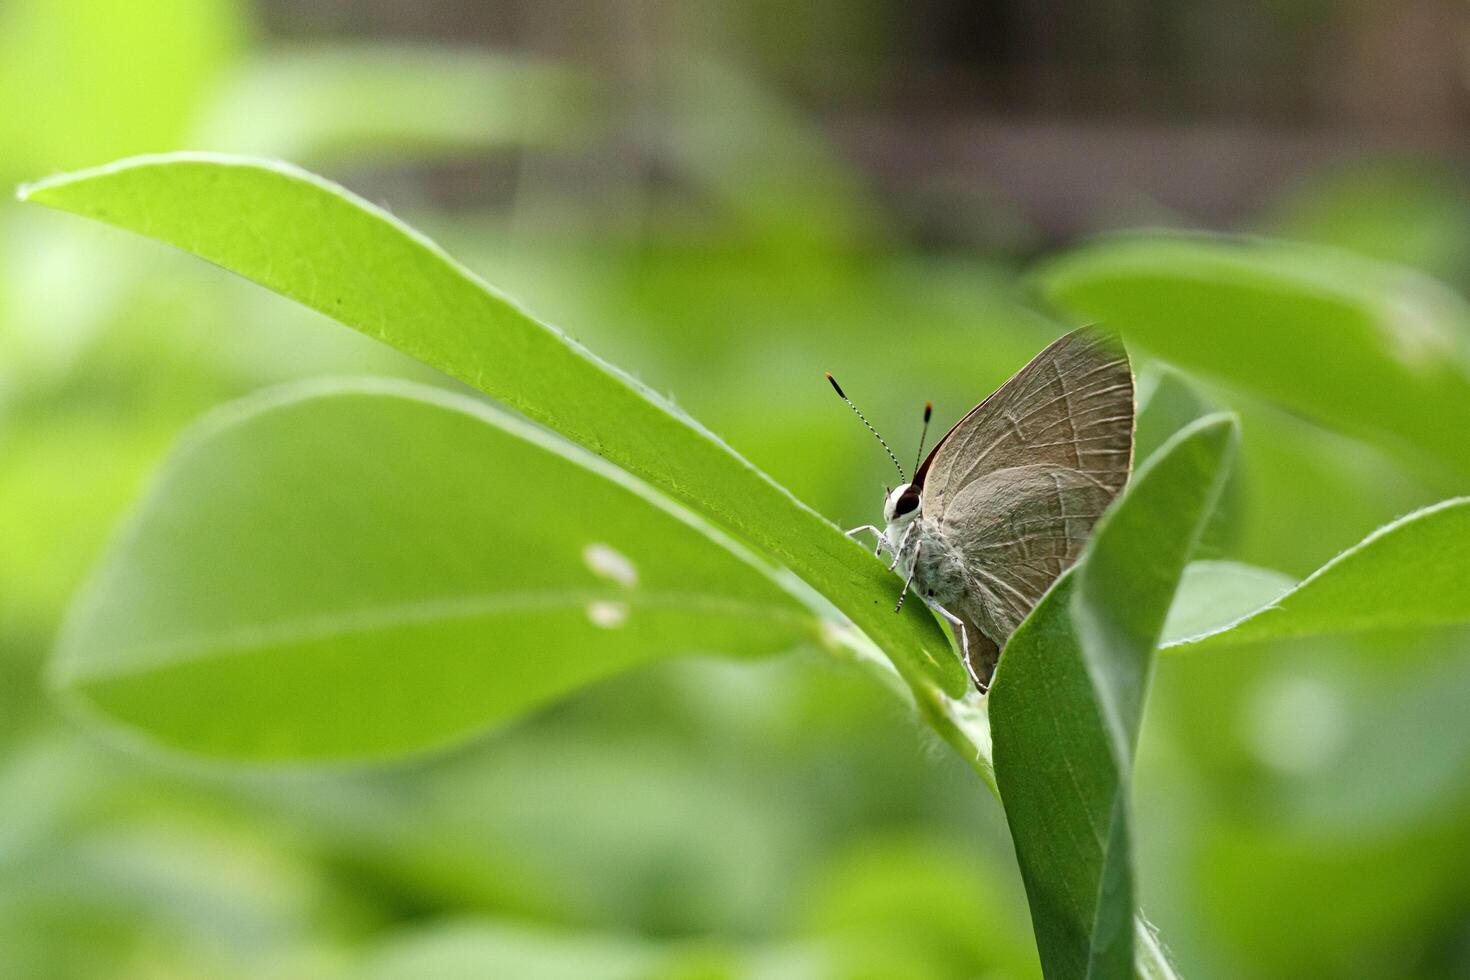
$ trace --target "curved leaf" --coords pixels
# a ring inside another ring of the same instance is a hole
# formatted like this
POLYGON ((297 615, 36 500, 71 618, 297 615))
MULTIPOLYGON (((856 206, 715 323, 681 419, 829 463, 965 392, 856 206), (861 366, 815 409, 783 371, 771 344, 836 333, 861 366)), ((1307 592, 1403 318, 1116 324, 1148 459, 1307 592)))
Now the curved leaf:
POLYGON ((490 146, 552 143, 585 129, 590 114, 590 86, 569 71, 529 59, 484 52, 398 44, 365 44, 278 51, 246 62, 224 85, 195 134, 198 143, 215 149, 278 154, 300 160, 340 160, 369 149, 380 159, 385 155, 407 157, 490 146))
POLYGON ((1138 235, 1106 239, 1046 265, 1039 274, 1042 290, 1053 303, 1082 317, 1106 321, 1172 363, 1224 379, 1319 420, 1398 449, 1414 447, 1422 464, 1450 468, 1459 478, 1470 472, 1470 443, 1462 435, 1470 429, 1470 308, 1445 287, 1418 273, 1327 248, 1225 238, 1138 235))
POLYGON ((244 400, 203 423, 173 457, 73 614, 54 665, 54 681, 76 701, 157 743, 202 754, 257 760, 353 758, 405 753, 456 741, 615 671, 669 655, 704 652, 752 654, 780 651, 815 636, 816 619, 738 546, 606 463, 470 399, 407 383, 361 381, 297 386, 244 400))
MULTIPOLYGON (((1139 395, 1135 434, 1135 459, 1145 461, 1173 435, 1194 421, 1217 411, 1181 373, 1165 365, 1155 363, 1149 366, 1139 379, 1139 395)), ((1225 551, 1228 543, 1239 536, 1241 521, 1241 459, 1233 466, 1221 499, 1201 542, 1200 551, 1212 554, 1225 551)))
POLYGON ((178 154, 139 158, 30 185, 19 192, 23 198, 105 221, 166 241, 273 289, 476 387, 627 470, 763 550, 816 588, 882 648, 911 686, 960 696, 969 684, 946 636, 928 611, 911 603, 900 617, 874 596, 896 593, 895 580, 878 561, 667 401, 533 317, 480 281, 427 240, 376 207, 313 175, 289 166, 213 155, 178 154))
POLYGON ((1141 461, 1146 460, 1176 433, 1193 422, 1215 411, 1193 385, 1179 372, 1165 365, 1154 363, 1138 377, 1138 407, 1135 428, 1135 457, 1141 461))
POLYGON ((361 961, 358 974, 368 980, 408 980, 425 977, 516 977, 531 980, 641 980, 671 967, 674 956, 667 948, 640 938, 611 935, 569 933, 487 921, 452 920, 397 933, 371 950, 361 961))
POLYGON ((1237 437, 1234 421, 1214 415, 1185 428, 1142 467, 1114 507, 1104 516, 1080 562, 1057 583, 1013 636, 1001 659, 990 698, 996 777, 1026 888, 1044 971, 1048 977, 1131 977, 1147 931, 1135 922, 1127 793, 1135 743, 1154 652, 1179 579, 1218 498, 1237 437))
POLYGON ((352 974, 367 980, 418 980, 422 978, 514 978, 518 980, 639 980, 691 978, 724 978, 734 980, 786 977, 832 977, 853 975, 845 965, 859 956, 843 946, 812 941, 765 946, 726 944, 710 940, 657 940, 642 936, 568 931, 491 919, 449 918, 400 930, 367 951, 352 974))
MULTIPOLYGON (((1238 598, 1201 622, 1198 613, 1180 614, 1170 628, 1169 646, 1188 650, 1266 640, 1451 625, 1470 621, 1470 498, 1455 498, 1420 510, 1383 527, 1293 587, 1277 587, 1272 596, 1262 580, 1257 602, 1243 608, 1239 599, 1247 593, 1239 566, 1232 570, 1217 569, 1215 587, 1235 589, 1238 598), (1219 580, 1227 576, 1232 580, 1227 587, 1219 580)), ((1191 588, 1189 602, 1192 609, 1202 608, 1207 601, 1191 588)))
POLYGON ((1274 602, 1295 587, 1297 581, 1284 573, 1238 562, 1213 560, 1193 562, 1186 568, 1164 629, 1165 648, 1183 639, 1214 631, 1232 624, 1244 616, 1274 602))

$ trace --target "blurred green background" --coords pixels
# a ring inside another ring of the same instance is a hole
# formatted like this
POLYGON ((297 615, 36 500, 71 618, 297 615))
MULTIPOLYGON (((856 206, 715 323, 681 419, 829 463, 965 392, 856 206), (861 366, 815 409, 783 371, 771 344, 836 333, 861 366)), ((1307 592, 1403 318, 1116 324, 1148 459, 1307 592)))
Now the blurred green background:
MULTIPOLYGON (((1420 270, 1459 291, 1470 285, 1469 15, 1459 3, 1298 0, 964 4, 953 0, 768 3, 404 0, 5 0, 0 5, 0 183, 14 183, 131 154, 189 148, 281 156, 328 175, 427 230, 487 279, 678 402, 790 489, 844 526, 874 519, 887 462, 825 388, 829 368, 907 456, 927 397, 947 425, 1063 328, 1035 291, 1035 264, 1103 231, 1142 225, 1255 233, 1327 245, 1420 270)), ((755 665, 686 660, 620 677, 456 752, 386 769, 253 772, 133 753, 62 717, 44 692, 42 669, 70 595, 180 430, 209 407, 280 380, 319 374, 433 375, 385 348, 196 261, 101 227, 8 202, 0 218, 0 977, 1030 977, 1039 971, 1002 812, 971 773, 868 678, 807 652, 755 665)), ((1223 657, 1164 656, 1144 736, 1137 794, 1143 902, 1187 977, 1470 977, 1470 636, 1439 632, 1263 647, 1223 657)), ((1204 398, 1243 416, 1243 460, 1210 552, 1304 575, 1387 520, 1467 487, 1235 389, 1199 382, 1204 398)))

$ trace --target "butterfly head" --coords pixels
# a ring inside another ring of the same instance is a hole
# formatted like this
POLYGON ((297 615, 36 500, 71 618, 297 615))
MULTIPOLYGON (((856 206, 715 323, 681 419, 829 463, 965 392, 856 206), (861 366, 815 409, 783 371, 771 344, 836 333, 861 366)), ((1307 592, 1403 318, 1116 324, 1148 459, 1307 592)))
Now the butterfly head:
POLYGON ((920 490, 914 483, 905 483, 889 493, 885 501, 884 510, 884 519, 888 524, 905 523, 919 515, 921 496, 920 490))

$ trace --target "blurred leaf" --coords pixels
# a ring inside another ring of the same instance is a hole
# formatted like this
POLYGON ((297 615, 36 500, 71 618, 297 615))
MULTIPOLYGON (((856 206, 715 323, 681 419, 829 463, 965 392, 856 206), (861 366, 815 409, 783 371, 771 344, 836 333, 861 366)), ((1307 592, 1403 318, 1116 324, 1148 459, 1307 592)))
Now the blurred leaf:
POLYGON ((194 143, 213 150, 243 152, 318 162, 367 151, 377 156, 434 155, 504 145, 531 145, 562 141, 588 126, 592 91, 569 70, 519 57, 440 47, 364 46, 356 47, 313 47, 298 51, 280 51, 246 62, 225 85, 194 134, 194 143))
POLYGON ((1296 586, 1296 579, 1282 573, 1238 562, 1237 561, 1195 561, 1185 569, 1164 629, 1164 645, 1226 627, 1246 615, 1273 603, 1296 586))
POLYGON ((1272 236, 1341 247, 1366 256, 1417 268, 1459 286, 1465 282, 1470 262, 1470 191, 1459 168, 1447 162, 1441 165, 1426 160, 1394 159, 1351 163, 1311 175, 1292 187, 1268 210, 1261 225, 1272 236))
POLYGON ((1470 870, 1470 852, 1464 847, 1464 813, 1453 822, 1408 837, 1369 835, 1348 838, 1282 831, 1271 825, 1241 828, 1206 825, 1191 881, 1200 899, 1199 915, 1238 950, 1255 975, 1273 977, 1425 977, 1448 980, 1463 976, 1463 969, 1420 969, 1420 958, 1446 954, 1435 946, 1463 941, 1465 915, 1464 881, 1470 870))
POLYGON ((1437 626, 1470 621, 1470 498, 1455 498, 1421 510, 1379 529, 1359 544, 1346 551, 1293 588, 1279 590, 1254 568, 1220 563, 1193 583, 1176 618, 1172 616, 1168 644, 1188 651, 1265 640, 1437 626), (1243 604, 1253 596, 1261 600, 1252 606, 1243 604), (1216 610, 1204 611, 1211 602, 1218 603, 1216 610), (1201 587, 1211 589, 1209 597, 1201 595, 1201 587), (1185 631, 1205 625, 1198 633, 1185 631))
POLYGON ((1134 476, 1125 493, 1100 522, 1084 557, 1047 595, 1013 636, 1000 662, 990 700, 997 779, 1026 888, 1044 971, 1050 977, 1133 977, 1135 944, 1148 934, 1136 925, 1127 795, 1137 734, 1155 649, 1179 578, 1220 493, 1237 435, 1233 421, 1216 416, 1192 424, 1162 448, 1134 476))
POLYGON ((312 935, 323 939, 341 928, 340 916, 358 897, 339 895, 293 842, 282 842, 278 827, 234 800, 212 800, 200 781, 171 776, 156 766, 140 765, 65 731, 8 745, 0 764, 0 867, 0 975, 11 977, 255 976, 251 968, 312 935))
POLYGON ((1138 409, 1135 427, 1135 459, 1145 461, 1165 444, 1179 431, 1198 419, 1215 411, 1181 373, 1165 366, 1153 365, 1138 380, 1138 409))
POLYGON ((356 975, 371 980, 414 980, 427 977, 445 980, 475 980, 504 977, 519 980, 790 980, 797 977, 836 977, 831 954, 819 947, 738 948, 698 941, 658 942, 639 937, 560 931, 487 921, 462 920, 421 928, 391 940, 369 955, 356 975))
MULTIPOLYGON (((1139 380, 1138 410, 1135 427, 1134 461, 1145 461, 1175 434, 1193 422, 1218 410, 1179 372, 1165 365, 1156 363, 1149 366, 1139 380)), ((1237 537, 1242 521, 1241 463, 1237 461, 1230 471, 1219 502, 1205 530, 1197 550, 1200 554, 1217 554, 1226 550, 1226 543, 1237 537)))
POLYGON ((811 897, 802 903, 810 920, 803 931, 831 937, 843 948, 865 950, 875 943, 903 953, 913 973, 950 977, 1003 976, 1018 979, 1040 975, 1035 948, 1027 939, 1017 909, 997 886, 1000 877, 975 856, 937 841, 905 836, 868 841, 824 873, 811 897))
POLYGON ((52 417, 29 421, 0 436, 0 596, 0 622, 13 618, 22 624, 43 624, 49 629, 94 560, 123 503, 134 496, 169 440, 153 426, 137 425, 131 438, 123 438, 101 419, 53 412, 52 417), (87 480, 76 479, 77 459, 88 460, 87 480))
MULTIPOLYGON (((476 765, 406 786, 402 801, 405 819, 417 824, 432 820, 436 836, 467 842, 466 851, 492 855, 514 841, 515 891, 499 883, 517 902, 499 898, 491 908, 518 912, 527 905, 521 895, 542 893, 563 921, 593 922, 647 935, 766 934, 784 927, 781 902, 794 876, 823 852, 822 827, 842 824, 823 810, 820 793, 798 784, 803 780, 829 787, 838 781, 824 773, 820 778, 779 750, 766 750, 735 733, 693 726, 682 731, 637 691, 650 679, 669 678, 668 670, 618 678, 533 728, 504 732, 476 756, 476 765), (641 731, 627 732, 617 724, 579 725, 571 713, 621 701, 634 713, 648 717, 641 731)), ((778 701, 782 687, 751 686, 744 691, 778 701)), ((739 677, 743 663, 721 672, 739 677)))
POLYGON ((742 654, 780 651, 813 636, 813 618, 756 566, 614 468, 470 400, 398 382, 323 384, 252 399, 204 424, 175 456, 73 615, 55 662, 56 682, 94 711, 168 746, 211 755, 264 760, 382 756, 453 742, 614 671, 671 654, 706 651, 742 654))
POLYGON ((1087 246, 1042 268, 1040 283, 1049 300, 1081 317, 1105 321, 1170 362, 1220 378, 1345 431, 1380 441, 1394 450, 1416 449, 1421 467, 1447 469, 1462 479, 1470 470, 1470 356, 1470 309, 1448 289, 1420 274, 1330 249, 1274 242, 1194 237, 1123 236, 1087 246))
MULTIPOLYGON (((1470 813, 1470 725, 1465 725, 1465 706, 1470 703, 1470 661, 1461 650, 1447 651, 1443 661, 1414 671, 1383 670, 1359 712, 1369 717, 1342 740, 1338 750, 1305 771, 1285 789, 1289 800, 1277 828, 1293 827, 1299 834, 1303 827, 1326 840, 1379 837, 1462 820, 1470 813)), ((1298 714, 1313 714, 1312 699, 1297 698, 1298 714)), ((1459 872, 1448 871, 1455 881, 1461 880, 1459 872)), ((1326 713, 1319 702, 1315 713, 1326 713)))
POLYGON ((367 959, 358 975, 371 980, 414 980, 430 976, 444 980, 475 980, 487 977, 511 977, 538 980, 639 980, 652 976, 664 954, 658 945, 633 937, 582 935, 483 922, 465 921, 438 925, 404 934, 385 943, 367 959))
POLYGON ((431 243, 385 213, 327 182, 290 167, 204 155, 141 158, 23 188, 21 197, 91 217, 164 240, 272 288, 479 388, 639 476, 766 551, 826 596, 886 652, 912 686, 960 696, 969 683, 933 615, 914 604, 898 617, 874 597, 893 593, 893 577, 862 549, 664 399, 533 318, 468 273, 431 243))
POLYGON ((121 155, 174 150, 220 72, 232 59, 243 31, 241 3, 236 0, 8 0, 0 9, 0 136, 0 175, 42 172, 93 165, 121 155))
POLYGON ((1226 557, 1285 572, 1300 579, 1384 523, 1445 497, 1444 487, 1432 478, 1421 480, 1404 468, 1401 460, 1380 447, 1327 428, 1262 399, 1237 390, 1229 393, 1229 409, 1241 418, 1242 448, 1238 480, 1242 493, 1240 534, 1224 554, 1201 557, 1226 557))

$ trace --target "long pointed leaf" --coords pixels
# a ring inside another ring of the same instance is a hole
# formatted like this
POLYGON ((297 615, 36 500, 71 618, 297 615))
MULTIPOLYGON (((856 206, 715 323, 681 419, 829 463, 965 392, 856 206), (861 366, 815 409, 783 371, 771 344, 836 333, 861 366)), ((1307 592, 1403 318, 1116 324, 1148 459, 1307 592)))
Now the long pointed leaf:
POLYGON ((1174 364, 1218 377, 1343 430, 1375 439, 1394 451, 1412 447, 1424 469, 1461 479, 1470 469, 1470 344, 1470 307, 1450 290, 1422 274, 1333 249, 1280 242, 1220 237, 1140 234, 1109 237, 1046 264, 1037 277, 1047 298, 1079 317, 1105 321, 1174 364))
POLYGON ((441 249, 382 210, 324 180, 287 165, 205 154, 177 154, 137 158, 23 187, 20 197, 116 225, 168 242, 281 293, 464 381, 620 466, 750 542, 809 582, 880 646, 911 685, 959 696, 968 683, 946 637, 929 612, 912 603, 900 617, 872 597, 895 591, 892 577, 833 526, 660 396, 534 318, 448 257, 441 249))
POLYGON ((1260 571, 1222 566, 1202 575, 1199 583, 1180 598, 1181 607, 1167 642, 1172 649, 1191 651, 1266 640, 1452 625, 1470 621, 1470 498, 1454 498, 1420 510, 1382 527, 1293 587, 1289 579, 1275 577, 1276 587, 1260 571), (1227 588, 1234 592, 1233 616, 1215 615, 1211 624, 1205 613, 1227 588), (1262 598, 1241 608, 1240 599, 1262 598))
POLYGON ((262 761, 385 757, 452 743, 616 671, 677 653, 775 653, 816 638, 817 620, 742 549, 612 466, 468 398, 406 383, 358 381, 296 386, 247 399, 204 421, 176 452, 72 614, 52 677, 72 702, 155 743, 198 754, 262 761))
POLYGON ((1216 415, 1189 426, 1156 453, 1101 522, 1081 562, 1058 582, 1013 636, 1001 660, 991 698, 995 773, 1026 887, 1044 970, 1052 978, 1131 976, 1136 958, 1127 792, 1133 752, 1154 653, 1179 578, 1217 500, 1237 436, 1234 422, 1216 415))

